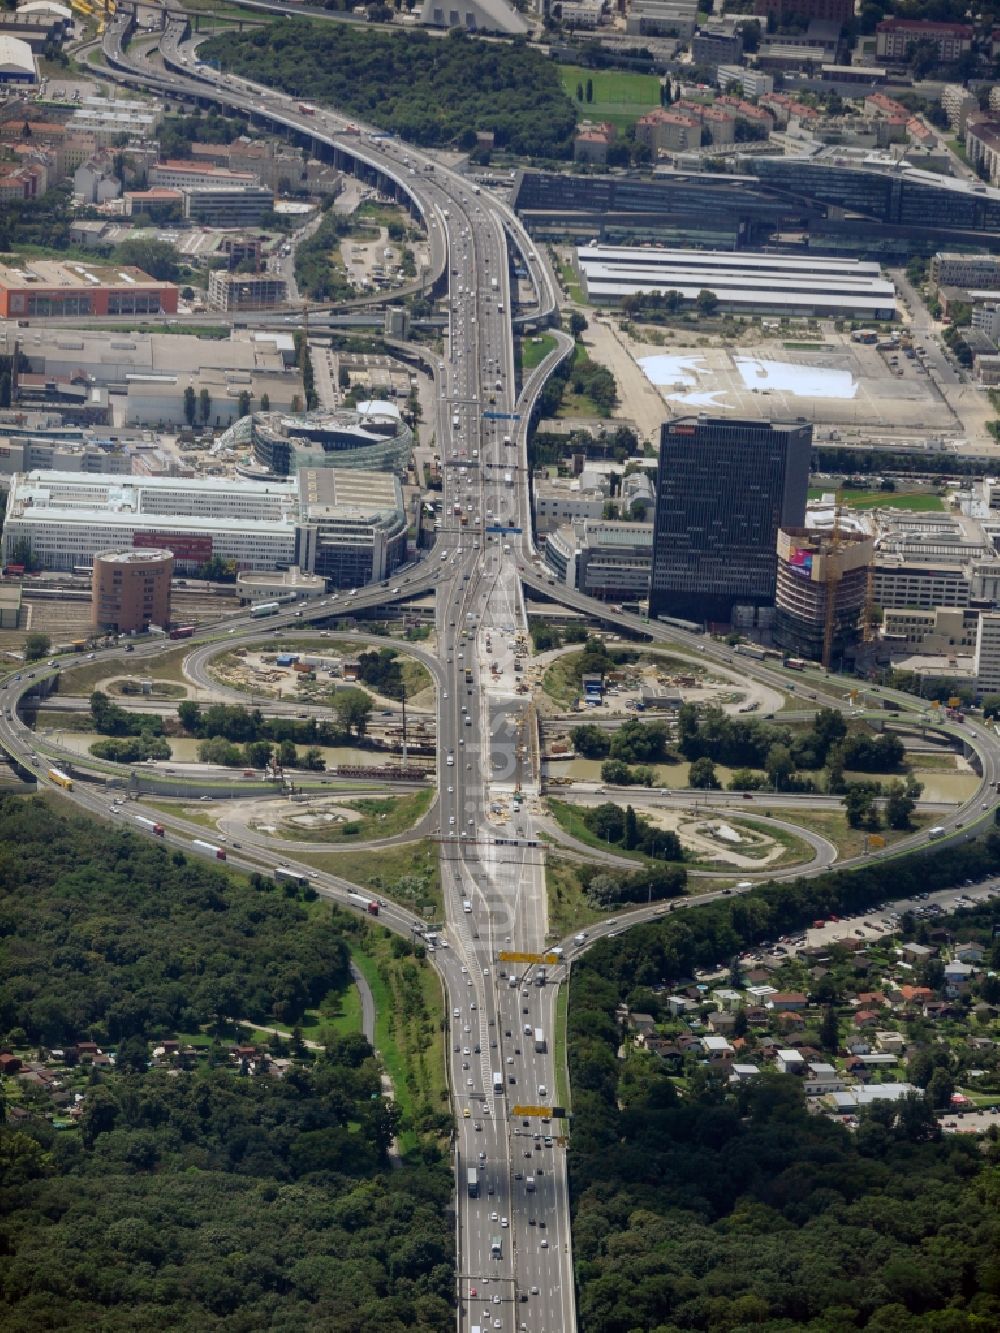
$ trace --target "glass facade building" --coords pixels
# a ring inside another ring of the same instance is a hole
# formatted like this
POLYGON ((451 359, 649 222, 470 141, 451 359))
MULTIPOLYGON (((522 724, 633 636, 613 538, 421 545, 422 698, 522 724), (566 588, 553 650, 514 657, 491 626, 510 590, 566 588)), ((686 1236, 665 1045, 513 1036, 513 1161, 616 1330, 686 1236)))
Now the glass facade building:
POLYGON ((650 591, 650 615, 676 617, 703 623, 730 624, 734 606, 764 606, 774 604, 776 584, 776 542, 779 526, 799 526, 804 522, 813 426, 805 422, 775 423, 699 416, 666 422, 661 429, 650 591))

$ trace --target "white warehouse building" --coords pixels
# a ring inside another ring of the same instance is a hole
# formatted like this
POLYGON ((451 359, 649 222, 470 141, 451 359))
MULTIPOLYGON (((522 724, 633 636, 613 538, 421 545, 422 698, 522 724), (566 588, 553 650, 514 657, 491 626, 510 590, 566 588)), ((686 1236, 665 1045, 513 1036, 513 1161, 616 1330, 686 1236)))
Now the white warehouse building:
POLYGON ((68 571, 79 565, 92 565, 95 553, 108 549, 167 548, 174 553, 177 570, 193 570, 215 556, 246 570, 272 570, 296 565, 298 498, 295 482, 239 483, 223 479, 190 479, 35 471, 12 476, 1 545, 4 565, 29 551, 32 564, 41 569, 68 571))
POLYGON ((894 320, 897 310, 894 285, 882 277, 879 263, 814 255, 804 258, 783 254, 678 249, 658 247, 620 247, 591 244, 577 249, 577 263, 589 300, 595 304, 614 304, 639 293, 677 292, 686 305, 693 305, 701 291, 714 292, 721 310, 800 316, 839 316, 894 320))

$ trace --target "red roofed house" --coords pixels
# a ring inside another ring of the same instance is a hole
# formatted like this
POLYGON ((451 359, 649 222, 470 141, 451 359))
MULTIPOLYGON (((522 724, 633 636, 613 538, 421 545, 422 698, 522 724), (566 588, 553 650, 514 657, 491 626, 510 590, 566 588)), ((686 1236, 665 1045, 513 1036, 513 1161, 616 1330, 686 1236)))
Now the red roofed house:
POLYGON ((779 992, 768 997, 766 1004, 773 1010, 777 1012, 795 1012, 805 1009, 807 1005, 807 997, 804 993, 796 992, 783 993, 779 992))
POLYGON ((853 1019, 854 1025, 858 1027, 868 1027, 873 1026, 878 1023, 880 1017, 877 1012, 869 1009, 864 1009, 856 1012, 853 1019))
POLYGON ((604 122, 595 124, 584 124, 579 130, 574 139, 574 161, 604 165, 607 161, 608 150, 615 137, 615 127, 609 123, 604 122))

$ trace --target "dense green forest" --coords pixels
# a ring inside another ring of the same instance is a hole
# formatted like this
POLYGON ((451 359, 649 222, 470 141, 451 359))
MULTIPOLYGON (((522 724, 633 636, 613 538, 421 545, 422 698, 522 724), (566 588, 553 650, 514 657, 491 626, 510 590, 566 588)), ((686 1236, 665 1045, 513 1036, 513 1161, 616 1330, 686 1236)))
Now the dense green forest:
POLYGON ((993 834, 980 844, 912 856, 862 870, 773 885, 602 941, 574 965, 569 1013, 569 1054, 573 1093, 572 1204, 581 1329, 588 1333, 744 1333, 752 1328, 767 1333, 842 1333, 859 1328, 885 1333, 963 1333, 1000 1326, 1000 1155, 994 1142, 941 1137, 924 1098, 871 1110, 854 1134, 806 1110, 799 1083, 791 1076, 769 1075, 732 1088, 706 1065, 689 1080, 683 1099, 656 1059, 620 1062, 617 1004, 656 1007, 652 987, 671 984, 697 967, 723 963, 748 946, 801 926, 812 916, 866 909, 884 898, 946 886, 987 872, 1000 862, 1000 838, 993 834))
POLYGON ((576 112, 562 89, 556 64, 523 43, 501 44, 473 39, 456 29, 444 41, 416 31, 400 34, 297 20, 279 21, 255 32, 219 35, 200 46, 201 59, 221 62, 223 68, 299 96, 327 103, 422 146, 475 148, 477 131, 493 131, 496 147, 535 157, 564 158, 571 154, 576 112))
POLYGON ((307 1006, 347 986, 348 942, 372 928, 262 877, 231 875, 84 819, 62 817, 42 801, 0 800, 0 1049, 31 1055, 60 1044, 66 1059, 42 1062, 45 1085, 7 1078, 2 1092, 12 1114, 0 1128, 0 1320, 4 1330, 319 1329, 343 1333, 447 1329, 453 1324, 454 1273, 450 1227, 451 1173, 432 1143, 394 1170, 387 1155, 399 1115, 380 1095, 380 1069, 361 1034, 335 1038, 319 1053, 274 1038, 271 1055, 293 1055, 280 1069, 231 1055, 233 1018, 292 1025, 307 1006), (202 1029, 201 1055, 169 1068, 151 1064, 156 1039, 196 1035, 202 1029), (115 1063, 91 1067, 70 1045, 88 1038, 114 1054, 115 1063))

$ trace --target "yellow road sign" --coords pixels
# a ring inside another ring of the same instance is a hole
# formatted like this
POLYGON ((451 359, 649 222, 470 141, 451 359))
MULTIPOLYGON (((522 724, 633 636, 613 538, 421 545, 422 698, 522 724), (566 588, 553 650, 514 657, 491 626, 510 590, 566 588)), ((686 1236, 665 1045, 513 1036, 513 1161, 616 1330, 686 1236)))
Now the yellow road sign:
POLYGON ((560 960, 557 954, 541 954, 502 950, 498 954, 499 961, 521 963, 529 965, 536 964, 546 964, 552 966, 556 965, 560 960))
POLYGON ((512 1108, 512 1113, 517 1116, 528 1117, 536 1117, 551 1116, 551 1109, 549 1106, 527 1105, 525 1106, 517 1105, 512 1108))

